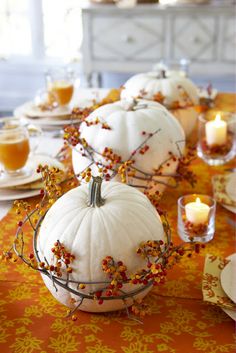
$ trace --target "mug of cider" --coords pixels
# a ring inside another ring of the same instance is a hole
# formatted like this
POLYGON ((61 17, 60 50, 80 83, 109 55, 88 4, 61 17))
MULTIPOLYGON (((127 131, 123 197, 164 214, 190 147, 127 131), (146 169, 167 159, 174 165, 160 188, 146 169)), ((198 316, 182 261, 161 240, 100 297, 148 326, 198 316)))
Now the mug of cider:
POLYGON ((31 133, 33 130, 33 137, 37 136, 37 140, 41 134, 41 130, 37 127, 28 127, 21 124, 20 120, 13 118, 0 118, 0 162, 1 168, 3 172, 3 176, 8 177, 24 176, 29 174, 30 171, 24 169, 30 153, 34 151, 38 147, 38 142, 35 142, 33 147, 30 142, 31 133))
POLYGON ((72 98, 74 90, 74 76, 72 72, 66 69, 60 68, 62 69, 58 69, 52 70, 47 72, 46 76, 46 80, 47 88, 48 92, 52 94, 55 98, 59 106, 65 106, 69 104, 72 98))

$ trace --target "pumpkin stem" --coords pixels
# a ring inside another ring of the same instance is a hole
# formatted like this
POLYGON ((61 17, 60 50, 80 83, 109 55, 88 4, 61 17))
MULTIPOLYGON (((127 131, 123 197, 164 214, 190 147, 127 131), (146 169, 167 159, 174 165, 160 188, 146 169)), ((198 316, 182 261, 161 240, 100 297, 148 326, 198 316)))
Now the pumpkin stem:
POLYGON ((101 190, 102 180, 104 180, 100 177, 98 176, 96 177, 92 177, 92 180, 89 185, 89 200, 88 205, 94 207, 99 207, 103 205, 104 205, 105 201, 102 197, 101 194, 101 190))
POLYGON ((166 71, 164 69, 160 70, 160 72, 159 77, 162 78, 166 78, 166 71))
POLYGON ((137 99, 133 98, 130 100, 123 100, 123 108, 127 111, 135 111, 140 109, 144 109, 147 108, 147 104, 139 104, 139 101, 137 99))
POLYGON ((135 106, 136 106, 137 102, 138 101, 134 98, 127 100, 123 100, 122 103, 123 108, 127 111, 132 111, 135 106))

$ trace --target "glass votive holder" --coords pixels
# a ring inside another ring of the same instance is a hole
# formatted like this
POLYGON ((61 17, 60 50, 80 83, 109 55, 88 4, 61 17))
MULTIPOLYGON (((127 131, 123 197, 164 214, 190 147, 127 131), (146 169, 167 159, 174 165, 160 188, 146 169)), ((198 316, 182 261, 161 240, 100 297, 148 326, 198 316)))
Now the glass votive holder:
POLYGON ((195 194, 182 196, 178 200, 178 233, 181 239, 186 242, 191 242, 191 241, 204 243, 212 240, 215 232, 215 220, 216 202, 212 197, 205 195, 195 194))
POLYGON ((197 148, 198 156, 204 160, 208 164, 214 166, 220 165, 224 164, 234 158, 236 154, 236 115, 231 113, 225 112, 221 112, 215 113, 209 112, 211 113, 201 114, 198 118, 198 144, 197 148))

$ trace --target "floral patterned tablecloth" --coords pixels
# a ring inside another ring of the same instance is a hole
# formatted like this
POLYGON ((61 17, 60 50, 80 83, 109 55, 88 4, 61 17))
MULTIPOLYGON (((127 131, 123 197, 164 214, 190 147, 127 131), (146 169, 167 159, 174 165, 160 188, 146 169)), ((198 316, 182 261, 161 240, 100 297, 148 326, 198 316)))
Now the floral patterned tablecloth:
MULTIPOLYGON (((142 324, 127 318, 125 314, 121 312, 103 315, 80 312, 78 321, 73 322, 69 319, 65 319, 65 308, 54 299, 44 285, 40 275, 23 265, 19 260, 16 264, 0 263, 0 353, 67 353, 71 352, 92 353, 153 353, 157 352, 176 353, 199 353, 203 352, 212 353, 235 353, 234 332, 234 322, 218 307, 203 302, 201 289, 204 260, 207 253, 225 257, 235 252, 235 229, 231 226, 234 215, 221 206, 217 205, 215 237, 200 254, 184 261, 178 265, 169 273, 166 284, 161 287, 153 289, 146 298, 152 310, 152 314, 144 318, 142 324)), ((199 159, 195 159, 192 167, 198 177, 198 182, 194 189, 183 184, 177 189, 165 192, 161 205, 168 210, 169 219, 174 233, 174 241, 179 241, 176 231, 177 209, 177 198, 184 194, 196 192, 212 195, 211 177, 216 174, 225 172, 226 166, 218 167, 209 167, 199 159)), ((13 208, 3 219, 0 223, 0 248, 7 249, 12 242, 15 234, 17 219, 13 208)), ((219 94, 216 100, 216 109, 235 111, 236 94, 219 94)), ((31 237, 27 236, 26 243, 30 252, 31 237)), ((227 167, 234 166, 232 161, 227 167)), ((30 201, 35 202, 36 198, 30 201)))

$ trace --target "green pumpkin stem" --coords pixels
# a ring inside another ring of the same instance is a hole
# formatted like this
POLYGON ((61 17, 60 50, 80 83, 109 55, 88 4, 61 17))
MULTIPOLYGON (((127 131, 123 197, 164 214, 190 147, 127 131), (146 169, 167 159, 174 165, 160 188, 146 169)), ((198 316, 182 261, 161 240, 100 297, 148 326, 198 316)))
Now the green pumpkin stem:
POLYGON ((89 185, 89 200, 88 205, 94 207, 99 207, 103 205, 104 205, 105 201, 102 197, 101 194, 101 187, 103 179, 101 177, 97 176, 98 177, 92 177, 92 180, 89 185))

